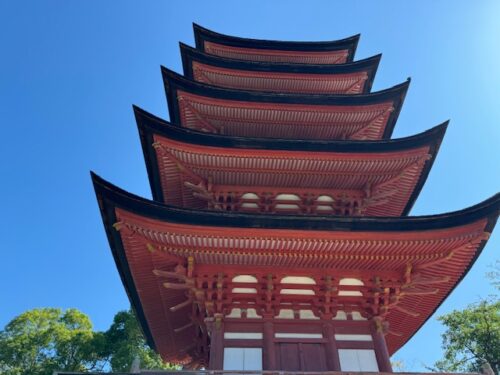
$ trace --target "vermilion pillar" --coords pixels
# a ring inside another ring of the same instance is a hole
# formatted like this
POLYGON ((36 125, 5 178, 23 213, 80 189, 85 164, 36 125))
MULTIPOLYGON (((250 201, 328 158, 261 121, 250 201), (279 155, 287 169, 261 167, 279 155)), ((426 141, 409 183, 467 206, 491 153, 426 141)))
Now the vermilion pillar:
POLYGON ((264 362, 265 370, 277 370, 276 359, 276 353, 274 339, 274 325, 272 320, 274 316, 267 316, 269 317, 264 316, 263 333, 263 348, 264 362))
POLYGON ((372 320, 371 328, 374 346, 375 348, 375 353, 377 360, 379 371, 384 372, 392 372, 392 368, 385 338, 382 325, 382 320, 376 318, 372 320))
POLYGON ((221 317, 212 318, 212 319, 206 323, 210 333, 210 343, 209 366, 210 370, 223 370, 223 356, 224 346, 223 325, 221 317))
POLYGON ((323 336, 328 340, 326 344, 326 349, 327 353, 326 358, 327 362, 328 370, 333 371, 341 371, 340 364, 340 360, 338 350, 335 339, 335 333, 332 321, 326 321, 323 325, 323 336))

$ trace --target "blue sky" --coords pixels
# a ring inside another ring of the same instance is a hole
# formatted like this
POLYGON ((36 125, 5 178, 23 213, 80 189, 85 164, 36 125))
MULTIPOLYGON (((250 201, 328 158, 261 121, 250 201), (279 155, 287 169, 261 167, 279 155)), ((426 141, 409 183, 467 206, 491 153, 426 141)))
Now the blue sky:
MULTIPOLYGON (((293 40, 331 40, 362 33, 356 56, 360 59, 382 52, 383 56, 373 89, 383 89, 401 82, 411 75, 412 83, 393 136, 400 137, 419 133, 447 119, 451 122, 433 169, 411 215, 440 213, 460 209, 483 200, 497 192, 500 186, 499 148, 500 142, 500 2, 496 1, 236 1, 186 1, 172 1, 93 1, 1 1, 0 6, 0 113, 1 135, 0 160, 2 205, 0 219, 0 328, 16 315, 28 309, 46 306, 75 307, 90 315, 97 329, 107 329, 116 311, 127 308, 128 302, 110 253, 89 177, 89 170, 94 170, 108 180, 134 193, 151 197, 139 140, 131 108, 134 103, 161 117, 168 118, 160 71, 160 63, 181 73, 178 41, 193 45, 192 21, 222 33, 255 38, 293 40)), ((483 276, 498 257, 500 235, 498 229, 472 270, 439 310, 438 315, 462 307, 494 292, 483 276)), ((433 317, 394 358, 403 360, 408 371, 422 371, 422 363, 431 364, 440 356, 440 326, 433 317)))

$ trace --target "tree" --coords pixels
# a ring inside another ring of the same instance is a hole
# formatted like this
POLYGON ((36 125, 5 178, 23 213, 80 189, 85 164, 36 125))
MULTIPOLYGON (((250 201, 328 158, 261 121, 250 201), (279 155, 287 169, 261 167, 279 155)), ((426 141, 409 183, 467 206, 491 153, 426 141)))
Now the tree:
POLYGON ((0 334, 0 375, 50 375, 55 371, 87 372, 94 371, 129 371, 135 358, 139 358, 141 369, 174 369, 171 365, 166 364, 161 360, 160 356, 147 346, 137 321, 132 311, 121 311, 116 314, 112 325, 106 332, 97 332, 93 330, 92 324, 87 315, 75 309, 62 310, 57 308, 43 308, 28 311, 13 319, 0 334))
POLYGON ((487 361, 497 375, 500 371, 500 300, 496 299, 491 301, 482 301, 478 303, 470 305, 465 309, 461 311, 454 310, 450 313, 437 318, 446 326, 446 330, 442 337, 443 339, 444 359, 435 363, 435 369, 439 371, 454 372, 461 371, 480 372, 483 363, 487 361))
POLYGON ((493 287, 500 291, 500 259, 497 259, 494 265, 490 265, 491 271, 487 272, 486 275, 493 287))
POLYGON ((130 368, 134 359, 139 358, 141 369, 175 369, 175 367, 169 364, 163 362, 159 355, 155 352, 147 345, 134 313, 130 310, 126 311, 121 311, 117 313, 111 326, 105 334, 107 344, 110 355, 110 364, 113 371, 128 371, 130 368))
POLYGON ((13 319, 0 334, 0 368, 5 375, 43 375, 50 374, 55 370, 76 371, 99 370, 102 365, 102 353, 104 341, 104 334, 93 332, 90 320, 86 315, 75 309, 69 309, 65 311, 55 308, 43 308, 28 311, 13 319))
POLYGON ((406 366, 404 361, 397 359, 392 359, 391 357, 391 366, 394 372, 398 373, 399 372, 410 372, 408 371, 407 371, 406 366))

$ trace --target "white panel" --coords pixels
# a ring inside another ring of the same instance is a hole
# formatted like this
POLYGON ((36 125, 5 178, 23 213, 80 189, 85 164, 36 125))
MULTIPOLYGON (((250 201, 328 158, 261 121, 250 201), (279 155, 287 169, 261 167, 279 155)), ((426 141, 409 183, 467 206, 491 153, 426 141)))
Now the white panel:
POLYGON ((262 370, 262 349, 260 348, 244 348, 244 357, 243 370, 251 371, 252 370, 262 370))
POLYGON ((341 371, 352 371, 359 372, 357 371, 377 372, 379 371, 374 350, 366 349, 339 349, 339 354, 341 369, 341 371))
POLYGON ((299 206, 294 204, 283 204, 279 203, 281 204, 276 204, 275 208, 278 209, 289 209, 298 210, 299 208, 299 206))
POLYGON ((295 201, 299 201, 301 200, 300 197, 294 194, 278 194, 275 199, 276 200, 282 200, 295 201))
POLYGON ((258 281, 256 277, 251 275, 239 275, 234 277, 233 277, 232 281, 234 282, 245 283, 257 283, 258 281))
POLYGON ((379 370, 374 350, 357 350, 358 360, 360 364, 360 371, 376 372, 380 371, 379 370))
POLYGON ((314 279, 309 277, 301 276, 288 276, 283 278, 282 278, 280 282, 283 283, 294 284, 298 284, 315 285, 316 283, 314 279))
POLYGON ((280 292, 280 294, 289 295, 291 294, 296 295, 315 295, 315 293, 313 290, 307 289, 282 289, 280 292))
POLYGON ((230 311, 232 312, 228 315, 226 315, 226 318, 241 318, 241 309, 239 308, 234 308, 230 311))
POLYGON ((372 336, 368 334, 335 334, 335 339, 341 341, 372 341, 372 336))
POLYGON ((334 202, 334 199, 330 196, 324 195, 319 196, 316 200, 316 201, 321 202, 334 202))
POLYGON ((241 206, 243 208, 253 208, 255 209, 259 208, 258 204, 256 203, 250 203, 246 202, 248 203, 242 203, 241 206))
POLYGON ((275 333, 275 337, 278 338, 323 338, 323 335, 320 333, 275 333))
POLYGON ((312 310, 300 310, 299 313, 299 318, 302 319, 320 319, 320 318, 315 316, 312 310))
POLYGON ((244 370, 244 348, 224 348, 223 370, 244 370))
POLYGON ((343 285, 358 286, 363 286, 364 284, 361 280, 354 278, 343 278, 339 281, 339 285, 343 285))
MULTIPOLYGON (((339 355, 341 371, 360 371, 360 368, 357 355, 356 350, 346 349, 339 349, 338 351, 339 355)), ((225 366, 224 369, 226 369, 225 366)))
POLYGON ((336 315, 333 319, 334 320, 347 320, 347 315, 345 311, 339 310, 336 315))
POLYGON ((224 334, 224 338, 227 339, 260 339, 264 338, 262 333, 246 332, 225 332, 224 334))
POLYGON ((259 315, 258 316, 256 309, 252 308, 248 308, 247 311, 247 318, 256 318, 260 319, 263 317, 259 315))
POLYGON ((259 199, 259 196, 257 194, 253 193, 246 193, 241 196, 242 199, 259 199))
POLYGON ((294 319, 294 313, 292 309, 281 309, 278 316, 275 317, 278 319, 294 319))
POLYGON ((359 313, 361 312, 356 311, 352 311, 351 314, 352 319, 355 320, 366 320, 368 319, 364 317, 359 313))
POLYGON ((362 293, 359 291, 344 291, 340 290, 338 293, 339 296, 362 296, 362 293))
POLYGON ((333 211, 333 208, 329 206, 318 205, 316 208, 317 211, 333 211))

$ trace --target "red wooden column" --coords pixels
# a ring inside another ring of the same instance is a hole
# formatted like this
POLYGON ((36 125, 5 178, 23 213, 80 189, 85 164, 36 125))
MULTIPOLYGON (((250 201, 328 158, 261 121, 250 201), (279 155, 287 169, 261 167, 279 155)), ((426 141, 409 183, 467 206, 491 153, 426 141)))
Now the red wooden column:
POLYGON ((325 318, 326 319, 330 318, 330 320, 324 321, 323 326, 323 336, 328 340, 325 345, 328 370, 333 371, 341 371, 340 364, 340 360, 335 338, 335 333, 333 323, 330 316, 326 315, 325 318))
POLYGON ((276 352, 274 340, 274 331, 273 314, 270 315, 266 314, 262 317, 264 318, 263 327, 263 362, 264 370, 277 370, 276 357, 276 352))
POLYGON ((387 348, 382 321, 382 319, 376 317, 372 319, 371 329, 373 340, 379 371, 384 372, 392 372, 392 367, 390 361, 390 357, 387 348))
POLYGON ((209 365, 209 370, 223 370, 224 339, 224 334, 222 318, 221 316, 215 316, 217 317, 207 319, 206 324, 208 329, 210 333, 210 342, 209 365))

